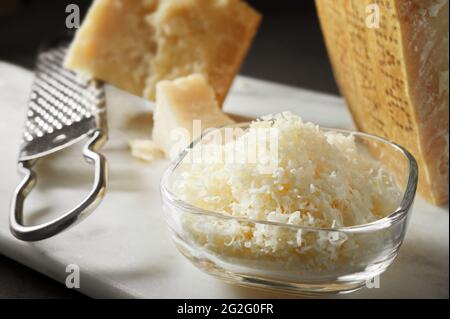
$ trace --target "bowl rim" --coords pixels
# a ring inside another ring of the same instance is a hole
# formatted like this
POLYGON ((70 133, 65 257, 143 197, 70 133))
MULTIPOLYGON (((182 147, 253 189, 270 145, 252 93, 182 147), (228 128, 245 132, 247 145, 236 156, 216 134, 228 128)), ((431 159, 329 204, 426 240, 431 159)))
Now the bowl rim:
POLYGON ((186 156, 205 136, 219 129, 241 127, 248 127, 253 122, 241 122, 208 129, 186 147, 169 166, 165 171, 161 179, 160 190, 163 203, 167 201, 172 205, 182 210, 193 214, 213 217, 225 220, 234 220, 240 222, 268 225, 283 227, 311 232, 328 232, 361 233, 375 231, 388 228, 405 218, 411 210, 412 205, 414 201, 418 183, 418 165, 413 155, 406 149, 400 145, 387 139, 374 135, 362 132, 344 129, 332 128, 318 126, 321 131, 334 132, 349 135, 357 136, 383 143, 398 151, 407 159, 408 165, 408 179, 404 190, 402 199, 398 207, 388 215, 372 222, 358 225, 330 228, 306 226, 298 225, 232 216, 200 208, 190 204, 181 199, 169 189, 169 179, 186 156))

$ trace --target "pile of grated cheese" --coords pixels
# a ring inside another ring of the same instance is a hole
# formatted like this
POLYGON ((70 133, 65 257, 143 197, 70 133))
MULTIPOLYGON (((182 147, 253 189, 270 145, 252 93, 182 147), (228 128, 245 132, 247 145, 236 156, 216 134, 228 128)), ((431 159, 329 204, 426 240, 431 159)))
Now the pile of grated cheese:
MULTIPOLYGON (((359 225, 372 222, 393 212, 400 205, 401 193, 393 176, 378 163, 358 149, 354 137, 320 130, 315 124, 303 122, 300 117, 288 112, 266 116, 251 123, 250 129, 271 128, 278 131, 278 165, 262 171, 257 163, 234 163, 207 161, 184 165, 178 179, 174 181, 173 190, 181 199, 197 207, 231 216, 255 220, 276 222, 300 226, 331 228, 359 225)), ((339 231, 333 237, 327 231, 311 232, 298 229, 220 219, 202 216, 185 215, 183 219, 184 227, 191 240, 221 257, 270 261, 287 268, 288 263, 298 268, 330 269, 336 267, 338 261, 350 261, 354 256, 354 251, 367 244, 366 254, 380 242, 372 238, 352 237, 339 231)), ((242 143, 230 143, 223 145, 207 145, 206 156, 231 148, 235 149, 256 142, 245 133, 239 139, 242 143)))

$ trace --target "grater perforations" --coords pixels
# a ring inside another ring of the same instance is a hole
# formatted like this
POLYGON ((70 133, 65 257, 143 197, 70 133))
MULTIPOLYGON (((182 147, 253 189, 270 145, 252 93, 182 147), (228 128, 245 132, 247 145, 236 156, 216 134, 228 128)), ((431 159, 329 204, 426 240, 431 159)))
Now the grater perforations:
POLYGON ((64 59, 68 49, 68 45, 59 45, 45 49, 39 54, 36 66, 36 71, 29 102, 29 108, 26 115, 25 128, 22 138, 21 157, 27 158, 49 152, 86 134, 91 130, 96 129, 99 124, 99 119, 98 115, 105 102, 103 86, 91 78, 77 74, 63 67, 64 59))
POLYGON ((29 109, 25 126, 25 132, 23 138, 24 142, 29 142, 36 138, 41 138, 46 134, 50 134, 72 124, 92 117, 96 110, 96 105, 103 97, 103 92, 96 89, 91 80, 66 69, 62 68, 64 58, 67 48, 63 47, 59 47, 41 54, 38 60, 35 83, 33 85, 33 91, 30 97, 29 109))

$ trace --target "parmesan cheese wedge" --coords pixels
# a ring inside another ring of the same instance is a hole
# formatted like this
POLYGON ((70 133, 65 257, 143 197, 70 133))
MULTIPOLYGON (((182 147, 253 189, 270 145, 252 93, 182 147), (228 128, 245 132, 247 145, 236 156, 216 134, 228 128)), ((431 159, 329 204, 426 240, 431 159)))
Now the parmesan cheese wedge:
MULTIPOLYGON (((365 0, 352 1, 316 0, 317 7, 330 58, 339 87, 347 102, 357 127, 361 130, 390 139, 406 147, 417 159, 420 171, 419 190, 424 197, 434 204, 441 204, 447 202, 449 197, 449 53, 448 43, 449 17, 449 0, 418 0, 414 1, 392 0, 379 1, 365 0)), ((400 165, 388 157, 388 163, 393 166, 400 165)))
POLYGON ((155 97, 155 88, 158 81, 170 80, 196 73, 202 73, 214 89, 218 103, 222 104, 248 50, 261 20, 261 15, 243 1, 238 0, 96 0, 91 7, 69 50, 65 63, 66 67, 104 80, 125 90, 153 101, 155 97))
POLYGON ((197 74, 178 79, 174 81, 162 81, 157 84, 156 103, 156 108, 154 114, 153 140, 164 152, 166 156, 173 159, 194 139, 200 136, 205 129, 212 128, 217 128, 221 126, 234 123, 234 121, 222 112, 215 98, 214 90, 208 84, 205 78, 202 75, 197 74))

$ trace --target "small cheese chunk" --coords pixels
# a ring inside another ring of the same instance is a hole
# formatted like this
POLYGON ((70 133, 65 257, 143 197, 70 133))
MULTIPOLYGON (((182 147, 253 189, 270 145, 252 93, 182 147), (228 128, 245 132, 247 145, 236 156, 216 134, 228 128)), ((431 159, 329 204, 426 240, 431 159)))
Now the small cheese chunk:
MULTIPOLYGON (((421 0, 411 1, 393 0, 377 1, 375 7, 372 0, 345 1, 325 0, 316 0, 319 15, 329 53, 339 87, 347 102, 357 126, 361 130, 393 140, 408 149, 417 159, 420 171, 419 178, 419 190, 423 196, 433 203, 440 204, 447 202, 449 197, 449 82, 448 78, 449 66, 449 0, 421 0)), ((395 156, 388 155, 387 161, 394 167, 399 165, 395 160, 395 156)), ((404 167, 395 167, 401 171, 404 167)))
POLYGON ((197 74, 178 79, 174 81, 163 81, 158 83, 156 97, 156 108, 154 114, 153 141, 163 150, 166 155, 172 159, 194 139, 200 136, 203 130, 210 128, 216 128, 225 125, 234 123, 235 122, 221 111, 215 98, 214 90, 209 86, 205 78, 202 75, 197 74))
POLYGON ((240 67, 259 25, 261 16, 242 0, 96 0, 90 9, 68 53, 65 65, 70 69, 82 72, 106 81, 136 95, 142 96, 154 101, 156 83, 162 80, 170 80, 196 73, 204 74, 214 89, 220 105, 223 102, 234 78, 240 67))
POLYGON ((156 160, 164 157, 164 154, 160 148, 151 140, 146 140, 137 139, 129 141, 129 146, 131 151, 131 155, 135 158, 147 162, 152 162, 156 160))

